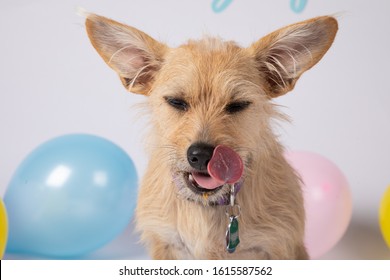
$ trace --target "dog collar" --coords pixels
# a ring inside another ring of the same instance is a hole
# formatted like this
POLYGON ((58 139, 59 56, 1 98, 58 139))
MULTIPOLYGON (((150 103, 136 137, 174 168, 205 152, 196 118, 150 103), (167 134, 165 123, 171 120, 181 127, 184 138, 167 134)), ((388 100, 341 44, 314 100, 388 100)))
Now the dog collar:
MULTIPOLYGON (((210 206, 223 206, 230 205, 231 203, 231 193, 227 194, 222 197, 216 202, 209 203, 210 206)), ((241 188, 243 183, 244 182, 240 181, 234 184, 234 197, 235 197, 241 188)))

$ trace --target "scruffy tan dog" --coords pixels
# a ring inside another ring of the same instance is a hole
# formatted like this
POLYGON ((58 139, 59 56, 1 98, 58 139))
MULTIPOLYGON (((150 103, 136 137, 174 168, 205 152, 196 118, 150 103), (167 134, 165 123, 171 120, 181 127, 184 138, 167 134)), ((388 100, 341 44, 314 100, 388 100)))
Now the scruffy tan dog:
POLYGON ((107 64, 116 71, 127 90, 148 96, 152 126, 150 150, 150 161, 140 187, 136 214, 137 226, 154 259, 308 259, 304 243, 304 210, 300 179, 283 156, 283 149, 273 131, 271 125, 273 119, 284 117, 276 109, 271 100, 293 89, 298 78, 320 60, 331 45, 338 28, 337 21, 331 17, 319 17, 282 28, 255 42, 247 48, 240 47, 236 43, 215 38, 193 40, 176 48, 171 48, 136 29, 94 14, 88 14, 86 24, 88 35, 94 47, 107 64))

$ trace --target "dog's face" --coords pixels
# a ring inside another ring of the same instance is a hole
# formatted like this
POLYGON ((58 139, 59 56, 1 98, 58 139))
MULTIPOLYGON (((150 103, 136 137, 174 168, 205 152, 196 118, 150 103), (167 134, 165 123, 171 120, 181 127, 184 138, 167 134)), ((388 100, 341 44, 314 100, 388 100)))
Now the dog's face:
POLYGON ((217 185, 210 176, 208 166, 216 146, 221 145, 228 147, 237 153, 243 161, 244 178, 250 175, 253 159, 260 155, 265 155, 275 139, 270 126, 270 119, 278 115, 270 100, 291 90, 302 73, 309 69, 320 60, 332 43, 337 30, 337 22, 332 17, 322 17, 292 25, 276 31, 256 42, 247 48, 243 48, 232 42, 227 42, 214 38, 207 38, 197 41, 191 41, 177 48, 170 48, 136 29, 96 15, 89 15, 86 22, 88 33, 92 43, 107 64, 117 72, 125 87, 130 91, 149 96, 152 113, 155 153, 161 160, 161 164, 168 165, 178 189, 179 194, 189 199, 206 203, 217 203, 229 193, 230 189, 227 184, 217 185))
POLYGON ((157 135, 161 135, 158 140, 156 146, 160 147, 165 158, 163 162, 170 164, 172 174, 181 196, 203 202, 219 202, 230 192, 229 186, 222 184, 209 189, 196 180, 197 176, 209 177, 207 165, 212 157, 214 149, 217 145, 223 145, 231 148, 238 153, 244 162, 245 170, 249 170, 252 154, 260 148, 257 144, 261 133, 268 134, 268 119, 273 111, 262 88, 262 81, 257 73, 256 64, 249 52, 232 43, 225 43, 215 39, 207 38, 200 41, 192 41, 178 48, 169 51, 150 91, 149 98, 152 106, 153 118, 157 135))

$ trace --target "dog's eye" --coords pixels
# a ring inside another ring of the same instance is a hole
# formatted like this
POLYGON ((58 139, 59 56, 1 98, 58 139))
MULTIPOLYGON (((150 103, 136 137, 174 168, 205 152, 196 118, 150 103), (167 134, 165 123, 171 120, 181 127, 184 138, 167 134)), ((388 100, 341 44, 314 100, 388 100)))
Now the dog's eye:
POLYGON ((182 111, 186 111, 188 110, 188 106, 187 102, 182 99, 178 98, 170 97, 165 97, 166 102, 171 106, 178 110, 182 111))
POLYGON ((251 103, 250 101, 240 101, 236 102, 233 102, 227 105, 225 109, 227 113, 232 114, 237 113, 246 109, 251 103))

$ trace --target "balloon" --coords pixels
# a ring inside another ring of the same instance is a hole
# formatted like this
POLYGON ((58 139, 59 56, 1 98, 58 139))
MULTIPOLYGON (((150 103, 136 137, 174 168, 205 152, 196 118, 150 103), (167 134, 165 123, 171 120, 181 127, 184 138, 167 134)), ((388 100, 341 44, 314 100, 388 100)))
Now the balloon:
POLYGON ((57 258, 69 258, 85 254, 103 246, 122 232, 128 224, 132 216, 135 206, 137 187, 137 175, 133 162, 123 150, 111 142, 100 137, 82 134, 72 134, 55 138, 41 145, 28 155, 18 168, 12 178, 5 195, 5 202, 9 216, 9 239, 6 251, 16 253, 45 255, 57 258))
POLYGON ((388 247, 390 248, 390 185, 385 192, 381 201, 379 213, 379 221, 382 234, 385 241, 388 247))
POLYGON ((3 257, 7 241, 8 233, 8 222, 6 209, 4 204, 2 200, 0 200, 0 259, 4 258, 3 257))
POLYGON ((291 152, 285 155, 287 159, 301 177, 303 182, 303 192, 306 216, 305 242, 309 255, 312 259, 317 259, 334 247, 344 234, 350 222, 352 213, 352 200, 348 182, 343 174, 338 167, 329 160, 319 154, 300 151, 302 152, 291 152))

